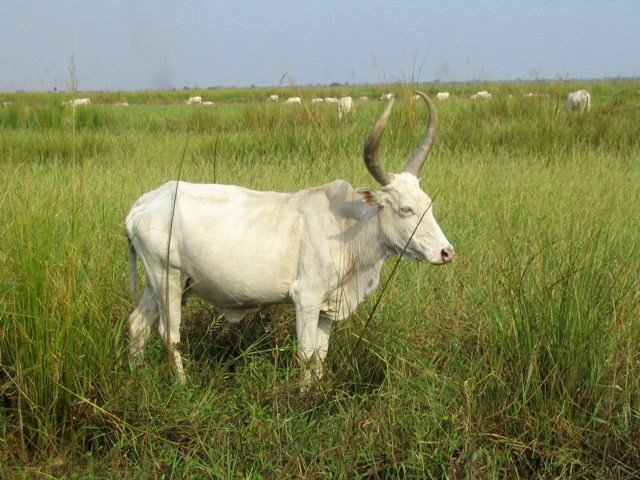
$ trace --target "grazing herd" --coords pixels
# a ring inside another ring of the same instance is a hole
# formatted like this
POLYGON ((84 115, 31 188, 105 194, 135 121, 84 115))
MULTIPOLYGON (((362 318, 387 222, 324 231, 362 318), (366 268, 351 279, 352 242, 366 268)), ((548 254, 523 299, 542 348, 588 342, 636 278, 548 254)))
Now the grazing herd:
MULTIPOLYGON (((569 93, 565 98, 564 107, 567 112, 589 112, 591 108, 591 94, 586 90, 583 89, 569 93)), ((350 96, 332 97, 315 97, 311 98, 311 104, 337 103, 338 118, 342 120, 356 111, 354 99, 350 96)), ((214 105, 214 101, 204 101, 202 96, 191 96, 185 101, 185 105, 214 105)), ((91 105, 91 99, 86 97, 73 99, 63 102, 64 105, 80 106, 91 105)), ((472 100, 490 100, 493 96, 490 92, 483 90, 467 96, 472 100)), ((444 101, 453 98, 452 94, 446 90, 435 93, 435 98, 439 101, 444 101)), ((284 104, 303 104, 303 99, 299 95, 285 98, 284 104)), ((394 98, 394 93, 388 92, 377 96, 380 101, 388 102, 394 98)), ((549 98, 550 94, 529 92, 524 94, 522 98, 544 97, 549 98)), ((265 100, 269 103, 279 103, 280 95, 271 93, 265 100)), ((358 101, 364 102, 369 100, 369 96, 359 96, 358 101)), ((116 102, 115 106, 128 106, 128 102, 116 102)), ((410 100, 417 100, 421 97, 417 94, 412 96, 410 100)), ((3 108, 12 104, 6 101, 2 103, 3 108)), ((513 94, 507 96, 513 99, 513 94)), ((461 94, 458 98, 465 98, 461 94)))
MULTIPOLYGON (((568 111, 590 111, 591 107, 591 94, 586 90, 579 90, 568 94, 565 100, 565 109, 568 111)), ((310 100, 312 104, 327 103, 338 103, 338 117, 342 119, 345 114, 354 112, 354 101, 352 97, 347 96, 345 97, 314 97, 310 100)), ((489 100, 494 96, 486 90, 482 90, 470 95, 468 98, 472 100, 489 100)), ((453 98, 449 91, 436 92, 435 98, 439 101, 444 101, 453 98)), ((379 95, 378 99, 381 101, 389 101, 394 98, 394 94, 390 92, 379 95)), ((531 92, 521 95, 525 98, 531 98, 540 96, 549 98, 549 94, 538 94, 531 92)), ((302 103, 301 97, 289 97, 284 103, 302 103)), ((267 98, 267 102, 275 103, 279 101, 279 95, 272 94, 267 98)), ((360 96, 359 101, 369 101, 369 96, 360 96)), ((412 95, 411 100, 418 100, 420 95, 412 95)), ((513 94, 508 96, 513 99, 513 94)))

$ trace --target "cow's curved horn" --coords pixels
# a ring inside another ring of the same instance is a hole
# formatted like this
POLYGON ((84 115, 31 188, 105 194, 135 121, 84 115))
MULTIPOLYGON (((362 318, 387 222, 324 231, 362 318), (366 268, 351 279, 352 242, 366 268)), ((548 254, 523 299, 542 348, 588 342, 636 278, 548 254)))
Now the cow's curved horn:
POLYGON ((417 177, 419 177, 422 168, 428 156, 433 144, 438 123, 438 117, 436 109, 430 98, 424 93, 420 91, 415 91, 427 104, 429 111, 429 120, 425 133, 413 154, 407 162, 403 171, 411 173, 417 177))
POLYGON ((377 182, 384 186, 390 183, 392 178, 386 171, 378 159, 378 151, 383 132, 388 122, 393 105, 394 99, 392 98, 388 103, 384 111, 377 120, 365 142, 364 149, 364 161, 367 168, 377 182))

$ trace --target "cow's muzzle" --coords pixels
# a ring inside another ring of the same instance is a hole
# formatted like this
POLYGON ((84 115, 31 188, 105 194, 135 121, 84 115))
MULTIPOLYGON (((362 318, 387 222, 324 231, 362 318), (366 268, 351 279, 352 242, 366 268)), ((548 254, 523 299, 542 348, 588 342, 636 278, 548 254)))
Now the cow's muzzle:
POLYGON ((440 255, 442 262, 442 264, 445 264, 451 262, 455 255, 455 251, 453 247, 454 246, 449 245, 441 250, 440 255))

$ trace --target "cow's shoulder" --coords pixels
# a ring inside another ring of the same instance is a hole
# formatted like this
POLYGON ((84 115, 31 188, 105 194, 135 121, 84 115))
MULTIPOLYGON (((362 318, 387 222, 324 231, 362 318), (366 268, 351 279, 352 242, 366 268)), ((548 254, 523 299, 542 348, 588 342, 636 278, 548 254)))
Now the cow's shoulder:
POLYGON ((350 183, 344 180, 335 180, 335 181, 328 183, 309 189, 301 191, 301 194, 320 199, 324 199, 329 202, 343 202, 352 200, 354 189, 350 183))

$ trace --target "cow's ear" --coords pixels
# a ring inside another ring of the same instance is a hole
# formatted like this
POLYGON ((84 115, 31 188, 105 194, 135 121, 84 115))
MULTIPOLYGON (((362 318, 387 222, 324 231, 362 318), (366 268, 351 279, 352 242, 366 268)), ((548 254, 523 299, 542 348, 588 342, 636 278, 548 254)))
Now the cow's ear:
POLYGON ((380 192, 372 189, 366 188, 360 188, 355 191, 369 206, 377 206, 381 207, 383 206, 381 197, 380 192))

